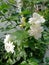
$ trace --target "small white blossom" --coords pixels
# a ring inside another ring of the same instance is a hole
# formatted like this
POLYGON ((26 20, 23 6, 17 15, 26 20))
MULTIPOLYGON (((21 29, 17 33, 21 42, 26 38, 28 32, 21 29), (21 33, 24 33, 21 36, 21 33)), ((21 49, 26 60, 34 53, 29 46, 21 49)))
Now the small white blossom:
POLYGON ((35 39, 37 39, 41 38, 41 35, 43 34, 41 34, 43 31, 44 30, 42 26, 38 24, 34 24, 30 26, 30 30, 28 32, 30 36, 34 36, 35 39))
POLYGON ((8 33, 8 36, 7 34, 4 40, 4 43, 5 49, 8 53, 9 52, 13 53, 14 52, 14 48, 16 46, 14 46, 12 41, 11 43, 11 37, 8 33))
POLYGON ((13 53, 14 51, 14 49, 15 45, 14 47, 13 42, 8 42, 10 43, 5 43, 5 49, 9 54, 9 52, 13 53))
POLYGON ((34 23, 38 24, 39 23, 44 23, 45 21, 46 20, 42 17, 44 16, 42 16, 37 13, 33 13, 33 17, 29 18, 29 22, 30 24, 34 23))
POLYGON ((11 37, 9 34, 7 34, 4 40, 4 43, 6 43, 10 41, 11 37))

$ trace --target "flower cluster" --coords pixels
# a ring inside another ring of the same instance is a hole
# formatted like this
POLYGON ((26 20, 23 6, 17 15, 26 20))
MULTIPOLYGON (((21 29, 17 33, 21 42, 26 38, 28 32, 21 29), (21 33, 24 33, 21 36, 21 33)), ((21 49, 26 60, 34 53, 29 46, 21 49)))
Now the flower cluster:
POLYGON ((35 39, 37 39, 41 38, 41 34, 43 31, 44 30, 42 26, 41 27, 41 23, 44 23, 45 21, 45 19, 40 15, 36 13, 33 13, 33 17, 29 18, 29 23, 31 24, 30 28, 29 32, 28 30, 30 36, 34 36, 35 39))
POLYGON ((33 13, 33 17, 29 18, 29 23, 31 24, 35 23, 36 24, 40 24, 45 22, 45 19, 42 17, 44 16, 42 16, 37 13, 33 13))
POLYGON ((14 43, 9 40, 11 39, 9 34, 5 36, 7 37, 4 39, 4 43, 5 49, 9 54, 9 52, 13 53, 14 51, 14 47, 16 47, 12 44, 14 43))

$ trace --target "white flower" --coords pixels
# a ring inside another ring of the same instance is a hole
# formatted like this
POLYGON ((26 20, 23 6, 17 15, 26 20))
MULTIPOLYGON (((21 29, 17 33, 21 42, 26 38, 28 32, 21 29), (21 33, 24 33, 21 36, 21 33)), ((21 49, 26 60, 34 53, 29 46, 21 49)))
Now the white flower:
POLYGON ((30 36, 34 36, 35 39, 37 39, 41 38, 42 34, 41 34, 43 31, 44 30, 42 26, 41 27, 41 23, 44 23, 45 21, 45 20, 42 16, 37 13, 33 13, 33 17, 29 18, 29 21, 27 21, 31 24, 30 28, 29 32, 28 30, 30 36))
POLYGON ((9 43, 5 43, 4 47, 5 45, 5 49, 9 54, 9 52, 13 53, 14 51, 14 47, 16 47, 12 44, 14 43, 9 41, 9 43))
POLYGON ((42 36, 41 32, 42 33, 44 29, 43 28, 40 24, 34 24, 30 26, 30 30, 28 32, 30 36, 34 36, 34 38, 38 40, 40 37, 41 39, 41 34, 42 36))
POLYGON ((46 20, 42 17, 44 16, 42 16, 37 13, 33 13, 33 17, 29 18, 29 22, 30 24, 34 23, 38 24, 39 23, 44 23, 45 21, 46 20))
POLYGON ((10 41, 11 37, 9 34, 7 34, 4 40, 4 43, 6 43, 10 41))
POLYGON ((4 40, 4 43, 5 49, 8 53, 9 52, 13 53, 14 51, 14 49, 15 45, 14 47, 13 42, 11 42, 11 36, 8 34, 7 34, 4 40))

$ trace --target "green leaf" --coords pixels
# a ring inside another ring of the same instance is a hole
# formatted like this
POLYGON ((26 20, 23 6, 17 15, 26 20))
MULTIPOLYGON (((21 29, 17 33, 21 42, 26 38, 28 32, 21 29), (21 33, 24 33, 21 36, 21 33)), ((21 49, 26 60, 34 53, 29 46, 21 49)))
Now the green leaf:
POLYGON ((28 61, 29 65, 38 65, 38 63, 36 59, 32 58, 28 59, 28 61))
POLYGON ((15 63, 15 60, 10 58, 7 60, 7 64, 12 65, 15 63))
POLYGON ((3 2, 0 4, 0 10, 6 10, 10 7, 9 6, 7 3, 3 2))
POLYGON ((23 40, 27 38, 28 36, 28 35, 27 31, 21 30, 19 30, 14 33, 14 34, 16 37, 16 39, 21 40, 23 40))
POLYGON ((30 14, 32 13, 28 10, 24 10, 24 12, 23 10, 21 14, 26 15, 30 14))
POLYGON ((28 65, 26 61, 24 61, 19 65, 28 65))
POLYGON ((13 15, 8 18, 10 20, 18 20, 18 16, 17 15, 13 15))
POLYGON ((10 3, 15 4, 15 0, 8 0, 10 3))

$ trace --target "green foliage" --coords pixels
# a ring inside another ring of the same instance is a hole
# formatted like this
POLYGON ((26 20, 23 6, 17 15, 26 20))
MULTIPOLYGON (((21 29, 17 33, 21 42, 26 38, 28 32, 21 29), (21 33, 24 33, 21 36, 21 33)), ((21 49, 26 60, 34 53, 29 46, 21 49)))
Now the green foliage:
POLYGON ((24 31, 21 30, 19 30, 15 32, 15 35, 18 35, 16 37, 17 39, 22 40, 28 37, 28 35, 27 31, 22 30, 24 31))
MULTIPOLYGON (((48 43, 49 45, 49 8, 45 9, 47 10, 42 11, 38 11, 39 13, 39 14, 43 15, 46 21, 44 24, 41 25, 44 27, 44 31, 43 31, 41 39, 36 40, 33 36, 29 36, 28 31, 30 28, 30 24, 28 22, 29 19, 32 15, 34 11, 34 4, 38 2, 42 2, 40 1, 44 2, 44 0, 22 0, 23 3, 22 12, 20 13, 15 10, 17 10, 16 5, 16 4, 15 0, 7 0, 7 2, 3 1, 5 0, 0 0, 0 22, 4 22, 7 21, 5 25, 8 25, 4 27, 6 28, 0 26, 0 31, 5 32, 5 34, 9 33, 13 36, 12 39, 13 42, 15 46, 14 50, 16 51, 12 54, 13 53, 7 53, 5 50, 4 45, 4 41, 3 43, 4 37, 3 40, 1 38, 0 43, 0 65, 15 65, 13 64, 20 65, 39 65, 39 63, 43 61, 43 59, 47 46, 48 43), (24 24, 24 21, 21 22, 21 18, 24 17, 26 18, 25 22, 25 26, 24 24), (12 33, 6 31, 12 30, 10 29, 14 29, 17 31, 14 32, 13 30, 12 33), (13 26, 14 21, 16 23, 17 24, 13 26), (17 29, 17 25, 18 27, 21 29, 17 29), (12 20, 13 22, 13 23, 11 22, 12 20)), ((49 62, 48 60, 47 62, 49 62)))
POLYGON ((6 12, 10 7, 7 3, 3 2, 0 4, 0 11, 6 12))
POLYGON ((15 0, 8 0, 10 3, 15 4, 15 0))
POLYGON ((28 60, 29 64, 30 65, 38 65, 37 61, 34 59, 30 59, 28 60))
POLYGON ((26 61, 24 61, 19 65, 38 65, 38 62, 36 60, 32 59, 28 59, 26 63, 26 61))
POLYGON ((49 27, 49 21, 48 23, 49 19, 49 9, 47 9, 46 11, 45 9, 44 16, 46 20, 45 24, 46 24, 47 27, 49 27))

